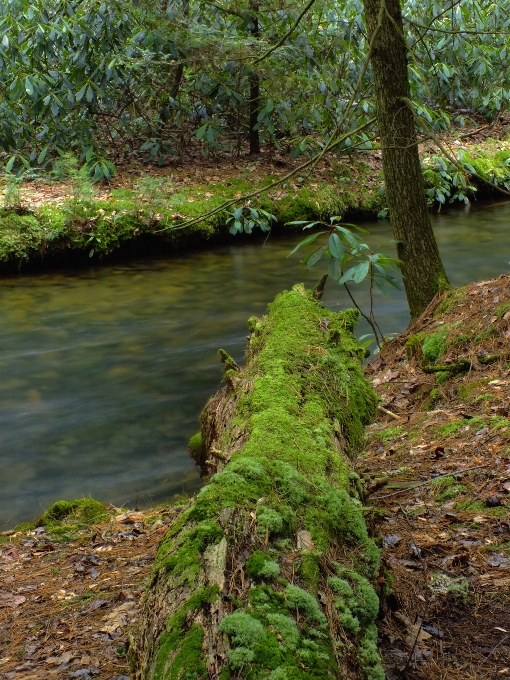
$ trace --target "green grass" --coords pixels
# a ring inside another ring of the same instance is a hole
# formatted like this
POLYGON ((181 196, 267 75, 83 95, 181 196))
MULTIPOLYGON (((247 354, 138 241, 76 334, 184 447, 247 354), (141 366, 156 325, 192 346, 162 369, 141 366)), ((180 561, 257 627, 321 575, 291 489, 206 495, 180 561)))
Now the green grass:
POLYGON ((392 441, 402 436, 405 434, 402 426, 392 427, 388 428, 377 434, 378 438, 385 442, 392 441))

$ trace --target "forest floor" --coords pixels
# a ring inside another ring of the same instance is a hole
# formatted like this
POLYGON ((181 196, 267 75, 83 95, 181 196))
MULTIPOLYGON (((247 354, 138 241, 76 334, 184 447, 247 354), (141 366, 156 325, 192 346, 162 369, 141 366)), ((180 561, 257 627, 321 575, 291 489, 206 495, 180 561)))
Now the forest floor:
POLYGON ((2 536, 0 548, 0 678, 22 680, 64 680, 76 678, 83 680, 119 680, 129 677, 128 632, 137 622, 140 597, 153 563, 158 544, 172 522, 183 507, 138 511, 110 510, 108 519, 100 523, 72 528, 72 518, 67 518, 69 534, 63 537, 48 531, 43 527, 2 536))
MULTIPOLYGON (((366 453, 356 461, 358 471, 366 480, 369 525, 381 541, 383 565, 378 583, 386 592, 379 621, 380 645, 388 680, 483 680, 510 677, 510 275, 493 280, 474 283, 439 297, 409 330, 391 341, 368 366, 366 372, 382 402, 378 421, 369 427, 366 453)), ((120 680, 130 676, 126 656, 129 631, 136 625, 140 598, 160 540, 182 507, 146 511, 110 509, 107 520, 64 533, 41 527, 0 537, 0 680, 83 679, 120 680)))
MULTIPOLYGON (((220 184, 236 181, 246 182, 251 190, 261 184, 268 177, 276 178, 284 176, 306 162, 306 155, 292 156, 287 149, 276 150, 263 148, 260 154, 251 157, 242 151, 236 152, 211 151, 204 155, 202 145, 191 143, 187 152, 162 167, 144 161, 144 152, 134 152, 131 160, 118 165, 116 174, 108 181, 103 181, 96 186, 95 197, 99 200, 108 200, 116 191, 140 189, 140 180, 147 176, 168 182, 174 187, 191 191, 196 186, 198 193, 191 202, 210 197, 201 188, 205 186, 216 193, 220 184)), ((365 188, 380 188, 382 163, 380 150, 376 148, 371 151, 357 152, 341 157, 331 153, 317 166, 290 180, 288 185, 271 192, 280 201, 294 191, 298 191, 309 182, 338 179, 338 172, 343 173, 345 189, 355 190, 361 178, 365 181, 365 188)), ((471 149, 492 140, 504 140, 510 135, 510 115, 503 114, 490 124, 480 119, 476 125, 458 129, 453 132, 438 134, 439 138, 454 156, 460 147, 471 149)), ((35 208, 48 204, 62 204, 72 196, 73 184, 67 181, 50 181, 49 177, 40 179, 35 178, 21 184, 21 202, 29 208, 35 208)), ((432 141, 424 141, 420 146, 421 155, 442 154, 432 141)), ((5 187, 0 192, 0 198, 5 195, 5 187)), ((493 151, 489 142, 486 150, 493 151)), ((144 200, 143 189, 139 197, 144 200)))
POLYGON ((381 400, 381 406, 398 417, 392 419, 381 412, 381 421, 368 428, 369 444, 366 455, 358 463, 358 470, 369 474, 370 505, 376 507, 381 524, 385 577, 394 592, 385 602, 379 626, 381 647, 388 678, 455 680, 510 677, 510 276, 504 275, 495 280, 474 283, 438 298, 409 330, 388 344, 366 370, 381 400))

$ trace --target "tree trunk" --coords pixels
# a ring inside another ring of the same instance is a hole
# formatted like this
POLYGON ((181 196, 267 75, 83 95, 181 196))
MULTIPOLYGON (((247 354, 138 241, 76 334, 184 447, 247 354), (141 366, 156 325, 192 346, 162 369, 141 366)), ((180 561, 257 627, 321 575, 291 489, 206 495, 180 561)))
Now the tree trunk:
POLYGON ((348 457, 363 443, 364 428, 375 412, 376 398, 361 369, 362 350, 352 334, 357 312, 331 313, 300 285, 276 297, 264 319, 251 319, 246 368, 242 369, 223 351, 226 386, 208 402, 201 417, 201 433, 192 438, 189 449, 212 478, 180 516, 161 543, 144 601, 139 632, 131 645, 134 680, 195 680, 236 678, 246 680, 326 680, 352 678, 385 679, 376 648, 377 633, 374 622, 379 602, 372 585, 379 570, 379 550, 368 534, 360 501, 361 482, 350 470, 348 457))
POLYGON ((450 286, 440 257, 431 225, 427 207, 419 158, 414 116, 411 106, 407 64, 407 50, 403 30, 400 0, 363 0, 369 40, 373 41, 371 60, 387 197, 394 238, 398 241, 397 248, 398 256, 401 261, 406 293, 412 318, 418 317, 435 295, 450 286))
MULTIPOLYGON (((252 71, 249 77, 250 92, 249 109, 249 133, 250 155, 255 155, 260 153, 260 140, 259 131, 257 127, 258 121, 258 117, 260 110, 260 81, 259 76, 256 72, 252 71)), ((250 30, 252 35, 256 38, 259 34, 259 25, 258 18, 259 4, 256 2, 250 2, 251 19, 252 25, 250 30)))

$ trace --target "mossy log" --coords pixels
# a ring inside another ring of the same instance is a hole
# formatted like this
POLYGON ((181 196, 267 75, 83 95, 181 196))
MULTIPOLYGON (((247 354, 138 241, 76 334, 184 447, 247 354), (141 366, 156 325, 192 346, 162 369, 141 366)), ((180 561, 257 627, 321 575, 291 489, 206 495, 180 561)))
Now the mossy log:
POLYGON ((338 314, 328 311, 300 284, 276 297, 264 319, 249 321, 250 337, 245 368, 235 367, 224 352, 225 387, 208 401, 201 418, 201 434, 193 437, 190 449, 211 479, 162 540, 144 599, 140 628, 131 645, 133 678, 137 680, 191 680, 236 678, 246 680, 324 680, 352 678, 383 680, 384 674, 377 651, 375 621, 379 604, 373 585, 379 570, 379 549, 369 536, 360 499, 361 483, 348 462, 364 441, 364 426, 374 415, 378 399, 361 372, 363 352, 352 333, 358 313, 351 310, 338 314))

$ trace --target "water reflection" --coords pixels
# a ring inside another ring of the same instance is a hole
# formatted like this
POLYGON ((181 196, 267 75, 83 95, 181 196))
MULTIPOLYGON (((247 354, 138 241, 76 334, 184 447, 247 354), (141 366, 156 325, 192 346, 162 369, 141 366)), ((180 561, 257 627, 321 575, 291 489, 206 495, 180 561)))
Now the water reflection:
MULTIPOLYGON (((304 277, 297 257, 286 257, 301 235, 262 242, 226 246, 164 260, 151 260, 72 273, 50 273, 3 279, 0 288, 2 323, 0 327, 0 524, 4 528, 37 515, 54 500, 89 495, 113 503, 162 501, 180 493, 193 493, 201 482, 185 451, 188 438, 197 430, 197 417, 206 400, 219 386, 221 373, 216 349, 223 347, 237 359, 242 360, 248 316, 261 313, 276 293, 304 277)), ((456 210, 433 218, 439 243, 452 284, 458 285, 473 279, 494 277, 507 270, 510 254, 509 205, 456 210)), ((384 332, 399 332, 409 322, 404 295, 396 292, 385 299, 377 292, 378 320, 384 332)), ((337 310, 348 305, 343 291, 333 284, 326 289, 324 303, 337 310)), ((391 238, 388 223, 367 225, 371 244, 391 238)), ((367 304, 367 290, 355 289, 361 304, 367 304)), ((305 279, 311 286, 319 277, 319 269, 305 279)), ((369 331, 360 325, 360 334, 369 331)))

